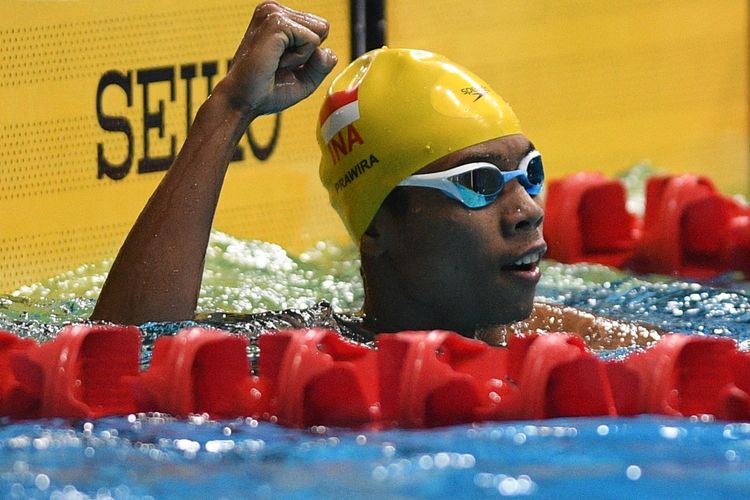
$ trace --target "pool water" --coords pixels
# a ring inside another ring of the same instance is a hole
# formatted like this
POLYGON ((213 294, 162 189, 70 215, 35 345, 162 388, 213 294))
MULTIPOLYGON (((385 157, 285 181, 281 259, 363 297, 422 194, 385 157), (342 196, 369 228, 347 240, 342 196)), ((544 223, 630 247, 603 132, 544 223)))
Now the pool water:
POLYGON ((206 422, 199 418, 186 422, 155 417, 109 418, 91 422, 50 421, 5 425, 0 432, 0 480, 5 498, 80 498, 86 496, 104 498, 298 498, 321 497, 344 498, 473 498, 511 496, 533 496, 543 498, 658 498, 745 498, 750 484, 750 425, 645 417, 630 419, 563 419, 538 422, 468 425, 425 431, 396 430, 371 433, 337 429, 292 430, 256 421, 206 422))
MULTIPOLYGON (((7 498, 155 498, 318 497, 377 498, 518 496, 622 498, 637 495, 642 497, 723 498, 744 496, 750 489, 750 424, 647 416, 635 418, 569 418, 534 422, 486 423, 420 431, 400 430, 377 432, 318 427, 306 430, 286 429, 270 423, 251 420, 212 421, 200 416, 184 421, 164 415, 135 415, 88 421, 53 420, 3 423, 0 429, 0 493, 7 498)), ((657 277, 641 278, 597 265, 564 265, 546 262, 538 292, 541 300, 573 305, 615 317, 644 321, 685 332, 726 336, 736 339, 744 350, 750 348, 750 297, 747 283, 736 276, 723 276, 710 285, 657 277)), ((355 248, 322 243, 295 259, 269 243, 239 240, 218 232, 212 234, 199 310, 260 311, 269 309, 304 308, 325 299, 344 312, 358 309, 363 297, 355 248)), ((63 324, 87 319, 110 263, 103 261, 24 288, 0 299, 0 328, 42 340, 53 337, 63 324)), ((178 325, 144 325, 146 347, 161 330, 174 330, 178 325)))
MULTIPOLYGON (((565 265, 549 261, 542 261, 542 278, 537 288, 538 300, 578 307, 611 317, 649 323, 677 332, 722 335, 737 339, 743 349, 750 349, 750 283, 738 274, 726 274, 706 283, 677 280, 662 276, 637 277, 610 267, 588 264, 565 265)), ((358 253, 355 247, 322 242, 297 257, 289 255, 279 246, 265 242, 238 239, 214 230, 210 239, 197 313, 208 313, 218 311, 250 313, 288 309, 304 309, 326 300, 339 312, 356 312, 363 304, 364 294, 359 269, 358 253)), ((0 295, 0 328, 42 341, 55 337, 61 325, 86 320, 91 313, 112 260, 106 260, 96 264, 85 265, 45 281, 24 286, 8 295, 0 295)), ((146 324, 145 330, 158 330, 161 325, 146 324)))
MULTIPOLYGON (((531 496, 541 498, 741 498, 750 492, 750 423, 715 422, 710 419, 645 416, 634 418, 569 418, 529 422, 484 423, 427 430, 369 431, 319 427, 299 431, 249 419, 213 421, 201 416, 179 421, 166 415, 134 415, 85 421, 47 420, 0 423, 0 494, 5 498, 293 498, 332 497, 339 498, 488 497, 531 496)), ((579 307, 602 315, 654 324, 668 330, 701 335, 719 335, 735 339, 742 350, 750 350, 750 283, 731 273, 704 284, 661 277, 636 277, 608 267, 587 264, 571 265, 543 262, 543 277, 538 288, 539 300, 579 307)), ((273 244, 239 239, 214 231, 208 250, 198 312, 231 311, 250 313, 269 310, 302 309, 326 300, 338 311, 356 311, 364 301, 356 249, 324 242, 295 258, 273 244)), ((84 266, 0 297, 0 328, 42 341, 53 338, 62 326, 89 317, 111 261, 84 266)), ((156 336, 178 330, 177 324, 143 324, 145 365, 156 336)), ((633 168, 625 183, 642 186, 643 169, 633 168)), ((604 357, 626 355, 634 347, 599 353, 604 357)), ((630 199, 638 201, 638 188, 630 199)))

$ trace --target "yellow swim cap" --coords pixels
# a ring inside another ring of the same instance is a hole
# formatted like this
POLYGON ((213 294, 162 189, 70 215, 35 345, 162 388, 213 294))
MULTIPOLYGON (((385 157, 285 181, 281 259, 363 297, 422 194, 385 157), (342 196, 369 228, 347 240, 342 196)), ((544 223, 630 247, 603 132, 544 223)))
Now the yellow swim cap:
POLYGON ((360 244, 360 239, 385 198, 402 180, 434 161, 452 152, 495 138, 521 133, 520 125, 510 106, 483 81, 469 71, 436 54, 419 50, 381 48, 367 53, 354 61, 332 82, 321 110, 317 136, 322 155, 320 166, 321 181, 328 191, 332 206, 336 209, 356 244, 360 244))

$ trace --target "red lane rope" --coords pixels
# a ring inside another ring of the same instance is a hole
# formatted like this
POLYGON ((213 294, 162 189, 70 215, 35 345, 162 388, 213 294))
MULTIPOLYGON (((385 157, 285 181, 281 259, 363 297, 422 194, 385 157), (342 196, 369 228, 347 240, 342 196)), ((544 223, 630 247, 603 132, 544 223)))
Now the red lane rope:
POLYGON ((544 231, 549 248, 547 256, 564 263, 589 262, 630 269, 642 273, 658 273, 700 278, 709 278, 728 271, 742 271, 750 280, 750 207, 718 192, 709 178, 693 175, 651 177, 647 180, 644 218, 640 219, 626 211, 626 192, 623 184, 597 173, 580 173, 548 183, 544 231))
POLYGON ((203 412, 217 418, 248 416, 295 427, 322 425, 377 428, 400 427, 416 428, 491 420, 539 419, 566 416, 634 415, 644 413, 675 415, 711 414, 720 419, 750 420, 750 354, 738 351, 733 339, 680 335, 667 335, 651 348, 631 355, 621 361, 603 361, 591 352, 578 337, 567 333, 535 334, 511 337, 507 348, 496 348, 446 331, 410 332, 378 335, 375 349, 351 342, 333 331, 320 329, 292 330, 261 335, 258 377, 250 373, 247 339, 214 329, 191 328, 157 341, 149 369, 139 373, 140 333, 136 327, 78 325, 64 328, 55 340, 41 344, 0 331, 0 415, 23 419, 46 417, 93 418, 137 412, 165 412, 180 417, 203 412))

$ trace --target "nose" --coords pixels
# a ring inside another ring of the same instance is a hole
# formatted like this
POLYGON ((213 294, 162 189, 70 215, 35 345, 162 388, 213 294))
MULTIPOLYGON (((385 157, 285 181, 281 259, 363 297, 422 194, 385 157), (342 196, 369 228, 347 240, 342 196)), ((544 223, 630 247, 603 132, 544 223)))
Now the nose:
POLYGON ((511 236, 538 230, 543 222, 544 215, 544 211, 535 198, 532 198, 519 182, 514 181, 505 187, 506 192, 501 197, 503 207, 502 224, 502 229, 504 236, 511 236))

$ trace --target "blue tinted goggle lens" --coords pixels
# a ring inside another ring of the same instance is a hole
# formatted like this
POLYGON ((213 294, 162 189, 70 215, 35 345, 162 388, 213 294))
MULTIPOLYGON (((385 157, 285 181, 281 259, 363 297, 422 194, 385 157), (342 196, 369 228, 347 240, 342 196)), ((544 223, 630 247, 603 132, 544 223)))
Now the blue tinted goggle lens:
POLYGON ((415 174, 401 182, 400 186, 411 186, 432 188, 439 190, 448 196, 459 201, 469 208, 481 208, 490 204, 498 197, 505 185, 513 179, 517 179, 532 197, 539 194, 543 186, 544 172, 540 152, 532 151, 519 162, 519 168, 512 171, 502 171, 492 163, 484 162, 477 162, 458 166, 446 171, 426 174, 415 174))

